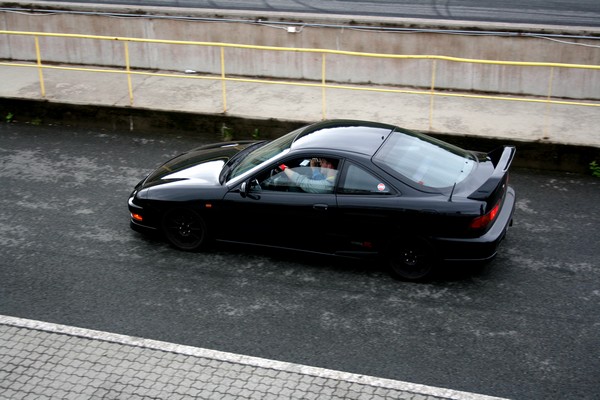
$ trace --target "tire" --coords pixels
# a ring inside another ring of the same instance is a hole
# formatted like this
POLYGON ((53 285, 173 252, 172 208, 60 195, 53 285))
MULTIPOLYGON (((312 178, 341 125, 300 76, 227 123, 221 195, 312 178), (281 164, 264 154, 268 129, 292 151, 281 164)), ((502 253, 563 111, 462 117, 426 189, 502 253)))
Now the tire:
POLYGON ((390 275, 396 279, 407 281, 423 281, 430 277, 434 271, 437 261, 433 249, 425 240, 419 239, 408 239, 398 238, 389 244, 385 254, 389 269, 390 275))
POLYGON ((166 212, 164 216, 162 225, 164 233, 169 243, 180 250, 189 251, 197 251, 201 249, 207 241, 207 227, 202 217, 192 210, 184 208, 176 208, 166 212))

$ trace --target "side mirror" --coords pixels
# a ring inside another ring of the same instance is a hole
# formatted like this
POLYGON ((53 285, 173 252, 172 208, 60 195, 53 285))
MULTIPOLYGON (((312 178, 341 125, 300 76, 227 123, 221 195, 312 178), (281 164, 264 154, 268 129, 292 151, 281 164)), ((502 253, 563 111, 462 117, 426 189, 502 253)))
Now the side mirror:
POLYGON ((240 185, 240 194, 243 198, 247 197, 250 187, 249 182, 245 181, 240 185))
POLYGON ((254 180, 243 181, 239 188, 240 194, 243 198, 244 198, 248 197, 255 200, 259 199, 261 197, 258 195, 253 193, 249 193, 252 191, 254 192, 253 188, 259 188, 260 190, 260 184, 259 186, 257 179, 252 179, 254 180))

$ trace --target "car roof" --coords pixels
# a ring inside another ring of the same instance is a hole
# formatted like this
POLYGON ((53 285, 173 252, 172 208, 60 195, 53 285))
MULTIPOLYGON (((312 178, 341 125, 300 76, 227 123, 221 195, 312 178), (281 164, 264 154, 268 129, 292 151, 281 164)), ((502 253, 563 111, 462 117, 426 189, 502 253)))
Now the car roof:
POLYGON ((292 150, 299 150, 312 149, 345 151, 359 153, 371 156, 375 153, 388 136, 396 127, 388 124, 364 121, 352 120, 336 120, 316 123, 308 126, 298 134, 291 147, 292 150))

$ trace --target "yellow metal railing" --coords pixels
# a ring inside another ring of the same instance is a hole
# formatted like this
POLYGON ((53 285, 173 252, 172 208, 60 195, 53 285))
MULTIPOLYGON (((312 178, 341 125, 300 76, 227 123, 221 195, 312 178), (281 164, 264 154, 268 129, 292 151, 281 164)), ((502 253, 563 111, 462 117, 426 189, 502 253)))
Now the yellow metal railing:
POLYGON ((299 86, 321 88, 322 104, 322 118, 326 119, 326 89, 335 89, 421 95, 430 96, 430 127, 433 119, 434 98, 437 96, 524 102, 594 107, 600 107, 600 103, 559 100, 551 98, 555 68, 566 69, 600 70, 599 65, 484 60, 432 55, 407 55, 385 54, 307 48, 294 48, 194 41, 165 40, 89 35, 49 33, 0 30, 0 34, 11 35, 31 36, 35 38, 36 64, 10 62, 0 62, 0 65, 20 67, 33 67, 38 69, 41 95, 45 97, 43 69, 48 69, 102 73, 127 74, 127 79, 130 104, 134 103, 133 89, 131 79, 131 75, 138 75, 192 79, 220 80, 222 85, 222 100, 223 112, 227 113, 227 82, 237 82, 299 86), (549 67, 548 89, 545 98, 519 97, 435 91, 437 61, 523 67, 549 67), (361 85, 345 85, 328 83, 326 79, 326 55, 338 55, 386 59, 432 60, 430 90, 414 90, 385 88, 361 85), (262 79, 235 77, 226 75, 225 51, 226 48, 321 54, 321 82, 311 83, 279 79, 262 79), (213 47, 220 49, 220 74, 203 76, 174 74, 132 70, 129 53, 129 43, 145 43, 213 47), (55 37, 124 42, 125 70, 113 69, 73 67, 42 64, 39 37, 55 37))

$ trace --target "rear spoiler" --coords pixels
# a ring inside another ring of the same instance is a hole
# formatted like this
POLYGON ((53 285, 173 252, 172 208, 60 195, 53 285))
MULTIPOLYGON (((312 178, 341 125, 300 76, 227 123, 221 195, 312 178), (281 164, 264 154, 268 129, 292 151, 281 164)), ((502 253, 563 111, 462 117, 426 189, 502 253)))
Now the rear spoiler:
POLYGON ((468 197, 469 199, 478 200, 485 200, 489 198, 499 185, 506 175, 514 158, 516 150, 515 146, 504 146, 496 149, 489 153, 488 156, 495 167, 493 172, 486 182, 470 195, 468 197))

